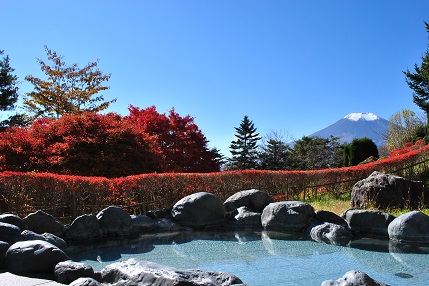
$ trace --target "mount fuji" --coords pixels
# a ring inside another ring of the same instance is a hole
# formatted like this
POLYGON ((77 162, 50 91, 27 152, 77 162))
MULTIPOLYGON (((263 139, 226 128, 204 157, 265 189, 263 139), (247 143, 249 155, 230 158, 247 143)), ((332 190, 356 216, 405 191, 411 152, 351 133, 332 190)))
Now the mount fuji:
POLYGON ((340 137, 339 143, 350 142, 357 137, 357 139, 365 137, 372 139, 377 146, 381 146, 385 144, 385 141, 382 135, 386 133, 389 124, 388 120, 382 118, 372 113, 352 113, 347 115, 333 124, 325 128, 310 135, 311 136, 317 136, 323 138, 330 138, 331 135, 335 137, 340 137))

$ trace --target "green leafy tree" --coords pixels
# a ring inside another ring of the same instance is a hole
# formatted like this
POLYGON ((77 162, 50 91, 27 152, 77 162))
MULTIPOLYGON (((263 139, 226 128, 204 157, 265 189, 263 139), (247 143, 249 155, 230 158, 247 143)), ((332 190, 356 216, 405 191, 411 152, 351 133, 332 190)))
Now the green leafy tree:
POLYGON ((338 141, 339 138, 335 137, 327 138, 302 136, 302 139, 295 141, 295 143, 291 153, 292 169, 309 170, 313 170, 329 168, 341 167, 342 163, 342 149, 338 141))
POLYGON ((285 141, 284 136, 277 132, 272 132, 265 136, 260 147, 259 156, 259 168, 265 170, 286 170, 290 168, 290 157, 291 149, 285 141))
MULTIPOLYGON (((426 113, 427 123, 429 123, 429 53, 428 48, 425 53, 422 57, 422 62, 419 67, 416 63, 414 66, 414 73, 408 70, 404 72, 408 86, 413 90, 413 100, 416 105, 426 113)), ((429 33, 429 24, 425 22, 426 29, 429 33)), ((427 128, 429 128, 429 124, 427 124, 427 128)))
POLYGON ((261 139, 258 134, 253 122, 245 115, 239 127, 235 127, 236 132, 235 136, 237 140, 232 141, 230 145, 230 151, 232 155, 229 162, 229 169, 235 169, 240 170, 253 169, 257 168, 258 164, 257 142, 261 139))
POLYGON ((354 139, 350 144, 345 144, 344 149, 344 166, 352 166, 357 165, 372 156, 377 158, 379 157, 377 145, 370 139, 364 136, 364 138, 354 139))
POLYGON ((68 65, 63 61, 63 57, 45 46, 48 60, 52 62, 51 66, 47 64, 42 60, 38 59, 42 71, 48 76, 46 81, 30 75, 25 78, 29 82, 34 85, 34 91, 27 93, 23 101, 24 108, 34 115, 33 118, 45 117, 50 118, 58 118, 64 114, 78 114, 86 111, 97 112, 105 109, 116 100, 104 101, 103 96, 95 96, 101 91, 106 90, 110 87, 105 86, 104 82, 108 81, 111 75, 103 73, 97 69, 98 61, 88 63, 85 67, 79 68, 77 64, 68 65))
POLYGON ((388 150, 392 151, 398 148, 402 148, 406 142, 414 142, 417 138, 421 138, 425 137, 425 125, 424 120, 418 116, 414 112, 410 110, 405 109, 396 113, 390 117, 386 135, 385 134, 386 143, 388 150))

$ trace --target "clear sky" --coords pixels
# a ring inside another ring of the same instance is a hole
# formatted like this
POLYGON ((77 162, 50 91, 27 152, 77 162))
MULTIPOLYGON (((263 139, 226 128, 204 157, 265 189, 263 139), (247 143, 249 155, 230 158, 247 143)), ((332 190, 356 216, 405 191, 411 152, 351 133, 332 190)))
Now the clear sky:
POLYGON ((108 110, 127 116, 129 104, 142 108, 155 105, 161 114, 174 107, 181 116, 190 114, 210 142, 208 146, 219 148, 223 154, 229 156, 229 146, 244 115, 248 115, 262 136, 271 131, 288 133, 295 139, 311 134, 354 112, 372 112, 386 119, 403 108, 419 111, 412 101, 412 92, 406 84, 402 71, 413 68, 427 49, 429 40, 423 21, 429 22, 429 0, 258 0, 192 0, 114 1, 0 0, 2 31, 0 35, 0 47, 10 58, 10 62, 21 82, 20 94, 32 91, 32 86, 24 80, 25 75, 43 76, 36 58, 46 60, 44 44, 62 56, 67 63, 77 63, 82 67, 89 62, 99 59, 99 70, 113 75, 108 83, 111 89, 102 93, 106 100, 118 99, 108 110))

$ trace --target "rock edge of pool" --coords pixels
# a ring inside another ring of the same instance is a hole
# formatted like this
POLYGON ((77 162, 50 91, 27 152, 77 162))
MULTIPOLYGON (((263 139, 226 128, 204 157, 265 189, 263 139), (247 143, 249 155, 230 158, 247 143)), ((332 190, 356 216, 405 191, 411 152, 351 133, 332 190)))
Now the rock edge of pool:
MULTIPOLYGON (((315 209, 307 203, 298 201, 288 201, 276 202, 264 191, 252 189, 238 192, 224 201, 214 194, 203 192, 192 194, 181 199, 169 208, 149 212, 145 215, 131 215, 121 208, 116 206, 107 207, 97 214, 85 214, 75 218, 71 224, 65 225, 52 215, 40 210, 21 218, 13 214, 0 214, 0 268, 15 274, 26 276, 42 275, 63 284, 80 285, 244 285, 240 278, 231 273, 197 270, 183 270, 146 261, 129 260, 111 264, 98 272, 93 270, 91 266, 72 261, 67 254, 67 249, 75 245, 83 245, 91 243, 106 244, 137 238, 146 234, 156 234, 160 236, 175 232, 210 231, 252 230, 274 232, 293 235, 304 236, 317 242, 338 245, 345 245, 357 238, 367 237, 388 240, 399 245, 412 245, 427 244, 429 236, 429 217, 420 211, 413 211, 397 217, 390 214, 374 210, 348 210, 339 216, 331 212, 315 209)), ((386 285, 355 269, 351 269, 343 277, 331 277, 336 280, 320 281, 321 285, 341 285, 345 281, 355 281, 353 285, 362 285, 366 283, 370 285, 386 285)))

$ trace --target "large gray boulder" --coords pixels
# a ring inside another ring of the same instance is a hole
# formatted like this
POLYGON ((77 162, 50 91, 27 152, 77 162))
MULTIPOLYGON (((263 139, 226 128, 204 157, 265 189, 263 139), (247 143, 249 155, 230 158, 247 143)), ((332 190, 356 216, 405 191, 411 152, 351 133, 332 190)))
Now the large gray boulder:
POLYGON ((5 256, 7 251, 10 246, 10 244, 6 242, 2 241, 0 241, 0 269, 4 268, 5 256))
POLYGON ((65 261, 70 259, 63 251, 49 242, 38 240, 31 240, 29 241, 24 241, 18 242, 10 246, 6 253, 5 264, 8 270, 14 273, 27 273, 31 274, 46 273, 53 273, 55 265, 61 261, 65 261))
POLYGON ((5 214, 1 214, 0 217, 0 222, 7 223, 14 225, 20 228, 21 230, 22 231, 26 229, 26 227, 24 221, 18 216, 13 214, 9 214, 7 213, 5 214))
POLYGON ((322 286, 388 286, 387 284, 377 281, 368 276, 366 273, 360 271, 352 270, 348 272, 344 275, 344 276, 336 280, 331 280, 323 281, 321 285, 322 286))
POLYGON ((395 218, 393 215, 383 212, 375 210, 348 210, 341 215, 347 222, 351 230, 354 235, 363 236, 369 235, 370 236, 374 236, 387 237, 388 233, 387 229, 389 225, 395 218))
POLYGON ((244 207, 240 207, 233 212, 233 216, 232 217, 228 223, 228 226, 234 228, 253 228, 260 229, 262 228, 261 219, 261 213, 254 212, 249 208, 242 206, 244 207))
POLYGON ((60 248, 62 248, 66 246, 66 242, 61 238, 52 234, 48 233, 38 234, 29 230, 24 230, 21 234, 21 240, 41 240, 46 241, 60 248))
POLYGON ((119 207, 115 206, 110 206, 100 211, 96 216, 99 222, 102 232, 104 236, 125 236, 130 235, 133 231, 133 224, 132 220, 130 216, 126 211, 119 207))
POLYGON ((255 212, 262 213, 263 209, 270 203, 274 202, 273 197, 269 196, 267 192, 255 189, 251 189, 249 190, 245 190, 238 192, 226 199, 225 204, 226 211, 229 212, 234 211, 234 209, 245 206, 255 212))
POLYGON ((21 232, 20 228, 14 225, 7 223, 0 222, 0 241, 3 241, 12 244, 20 240, 21 238, 21 232))
POLYGON ((84 277, 77 279, 68 285, 71 286, 100 286, 101 284, 96 280, 92 278, 84 277))
POLYGON ((316 210, 315 212, 314 219, 317 221, 324 223, 324 222, 329 223, 331 223, 343 226, 348 227, 348 223, 345 220, 345 219, 332 212, 324 210, 316 210))
POLYGON ((51 233, 58 236, 62 236, 62 235, 66 229, 64 225, 56 218, 49 214, 43 211, 39 210, 26 216, 23 220, 27 226, 27 229, 39 234, 45 233, 51 233))
POLYGON ((84 263, 75 262, 73 261, 69 260, 60 262, 55 266, 54 271, 54 277, 57 282, 64 284, 69 284, 79 278, 84 277, 88 277, 92 278, 94 276, 94 272, 93 268, 89 265, 84 263))
POLYGON ((314 241, 327 243, 335 245, 345 245, 349 243, 352 238, 352 234, 349 228, 335 224, 329 223, 325 223, 313 226, 310 231, 310 236, 314 241))
POLYGON ((96 216, 92 214, 86 214, 78 217, 73 221, 65 233, 65 239, 72 241, 92 241, 101 238, 103 233, 101 228, 100 223, 96 216))
POLYGON ((383 208, 389 208, 396 207, 401 208, 406 206, 408 207, 415 208, 422 204, 427 202, 428 191, 426 190, 424 182, 410 180, 397 176, 389 174, 386 174, 375 171, 368 178, 358 181, 354 186, 351 193, 351 207, 363 209, 373 206, 383 208))
POLYGON ((134 228, 140 232, 145 231, 151 230, 156 222, 157 222, 157 220, 145 215, 131 215, 131 217, 133 224, 134 228))
POLYGON ((224 286, 238 284, 243 282, 239 278, 231 274, 222 272, 212 272, 200 270, 182 270, 145 261, 140 261, 133 259, 129 259, 129 260, 111 264, 101 270, 101 283, 110 283, 110 284, 127 286, 136 285, 148 285, 177 286, 181 285, 185 286, 224 286))
POLYGON ((389 224, 388 229, 388 234, 390 239, 396 241, 402 242, 421 243, 429 243, 429 216, 419 211, 413 211, 401 215, 396 218, 389 224))
POLYGON ((205 192, 198 192, 185 197, 178 201, 173 207, 171 212, 173 220, 181 225, 190 227, 201 228, 213 227, 222 225, 224 223, 225 213, 225 209, 223 203, 220 198, 213 194, 205 192))
POLYGON ((312 206, 307 203, 298 201, 285 201, 281 202, 270 203, 263 211, 261 218, 262 225, 265 230, 292 231, 296 232, 305 230, 309 225, 312 218, 314 214, 314 210, 312 206))

